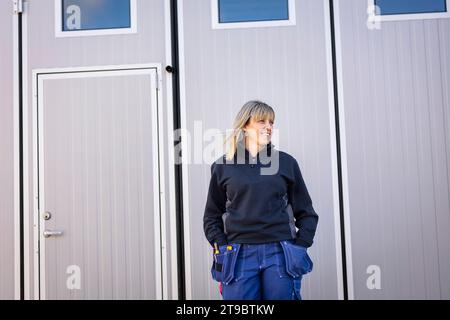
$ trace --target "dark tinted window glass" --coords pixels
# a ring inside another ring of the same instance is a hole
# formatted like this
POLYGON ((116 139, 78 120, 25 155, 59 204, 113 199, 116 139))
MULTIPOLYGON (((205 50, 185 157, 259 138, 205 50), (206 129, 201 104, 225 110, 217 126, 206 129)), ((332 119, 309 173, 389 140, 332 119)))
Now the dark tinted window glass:
POLYGON ((104 29, 125 28, 131 27, 130 0, 62 0, 63 20, 63 31, 88 30, 104 29))
POLYGON ((289 20, 288 4, 288 0, 219 0, 219 23, 236 22, 264 21, 279 20, 289 20))
POLYGON ((422 13, 447 12, 446 4, 446 0, 375 0, 375 4, 380 8, 380 14, 382 15, 403 14, 422 13))

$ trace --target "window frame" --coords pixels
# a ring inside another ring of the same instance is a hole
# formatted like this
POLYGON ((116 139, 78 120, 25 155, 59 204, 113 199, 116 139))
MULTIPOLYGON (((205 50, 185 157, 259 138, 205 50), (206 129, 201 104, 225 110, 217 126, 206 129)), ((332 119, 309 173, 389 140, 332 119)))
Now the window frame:
POLYGON ((130 27, 126 28, 115 28, 91 30, 63 31, 62 23, 62 4, 63 0, 55 0, 55 38, 72 37, 97 36, 108 35, 130 34, 137 33, 137 0, 130 0, 130 27))
MULTIPOLYGON (((450 18, 450 0, 445 0, 447 12, 418 13, 410 13, 398 14, 380 15, 376 15, 375 12, 368 12, 370 20, 375 21, 399 21, 414 20, 433 19, 450 18)), ((368 8, 374 8, 376 0, 368 0, 368 8)))
POLYGON ((211 11, 212 25, 212 29, 237 29, 239 28, 243 29, 248 28, 269 27, 290 26, 296 25, 295 4, 295 0, 288 0, 288 16, 289 16, 287 20, 272 20, 260 21, 238 22, 228 22, 224 23, 219 21, 219 0, 211 0, 211 11))

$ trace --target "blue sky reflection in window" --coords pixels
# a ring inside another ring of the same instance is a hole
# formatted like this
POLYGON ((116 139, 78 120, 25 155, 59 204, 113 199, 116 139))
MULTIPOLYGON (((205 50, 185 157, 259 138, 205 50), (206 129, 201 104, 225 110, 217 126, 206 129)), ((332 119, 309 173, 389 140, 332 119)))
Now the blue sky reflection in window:
POLYGON ((130 0, 62 0, 63 31, 91 30, 106 29, 127 28, 131 28, 131 15, 130 0))
POLYGON ((244 22, 261 21, 284 20, 289 20, 288 0, 218 0, 219 19, 219 23, 244 22))
POLYGON ((381 15, 408 14, 425 13, 438 13, 447 11, 446 4, 446 0, 375 0, 375 5, 379 7, 381 15))

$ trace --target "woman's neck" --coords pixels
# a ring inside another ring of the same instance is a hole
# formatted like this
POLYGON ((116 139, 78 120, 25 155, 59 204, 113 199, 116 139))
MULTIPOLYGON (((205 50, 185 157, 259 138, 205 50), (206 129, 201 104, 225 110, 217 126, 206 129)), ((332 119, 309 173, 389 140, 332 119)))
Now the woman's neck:
POLYGON ((251 155, 251 156, 255 157, 259 151, 264 147, 254 142, 251 142, 247 141, 246 144, 246 148, 249 152, 251 155))

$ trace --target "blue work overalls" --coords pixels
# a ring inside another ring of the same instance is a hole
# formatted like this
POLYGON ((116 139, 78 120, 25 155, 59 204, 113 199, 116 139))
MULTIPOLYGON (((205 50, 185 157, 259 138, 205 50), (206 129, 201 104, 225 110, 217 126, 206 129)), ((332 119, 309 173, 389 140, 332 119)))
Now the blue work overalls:
POLYGON ((305 247, 295 244, 294 240, 283 240, 285 241, 256 244, 230 244, 219 247, 219 253, 214 253, 214 261, 211 270, 213 279, 222 283, 222 295, 224 300, 301 300, 300 292, 302 276, 312 271, 313 265, 305 247))

